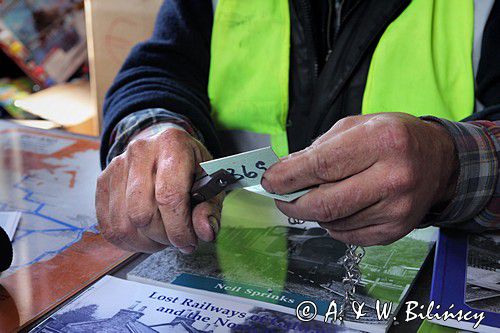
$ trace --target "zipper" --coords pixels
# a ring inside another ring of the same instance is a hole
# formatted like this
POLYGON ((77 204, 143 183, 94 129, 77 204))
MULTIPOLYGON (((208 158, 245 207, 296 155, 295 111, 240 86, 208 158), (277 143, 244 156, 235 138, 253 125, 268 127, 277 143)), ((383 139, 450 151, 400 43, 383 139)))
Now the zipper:
POLYGON ((342 10, 344 3, 345 0, 336 0, 335 3, 336 18, 335 25, 335 30, 334 39, 336 38, 340 30, 341 25, 342 21, 342 10))
POLYGON ((345 0, 335 0, 335 4, 333 4, 333 0, 328 0, 328 6, 327 29, 327 47, 328 49, 325 61, 329 61, 328 60, 333 51, 333 45, 336 38, 340 30, 342 17, 342 8, 345 0), (331 28, 333 12, 335 9, 335 29, 333 39, 331 35, 331 28))
POLYGON ((327 25, 326 29, 327 29, 327 49, 326 61, 328 61, 333 49, 331 37, 331 21, 333 9, 333 0, 328 0, 328 8, 327 25))
POLYGON ((314 60, 314 65, 313 70, 314 78, 318 78, 319 74, 319 65, 317 57, 314 51, 314 39, 313 30, 311 25, 312 19, 312 11, 310 3, 310 0, 301 0, 300 3, 303 10, 304 16, 305 17, 304 22, 304 29, 310 42, 312 52, 312 56, 314 60))
MULTIPOLYGON (((390 22, 395 19, 395 16, 399 15, 398 12, 401 13, 403 6, 409 5, 403 1, 393 6, 391 10, 390 16, 386 14, 385 21, 387 21, 387 25, 379 27, 376 31, 370 32, 377 36, 381 36, 384 30, 390 22)), ((335 102, 334 96, 329 91, 327 98, 330 100, 327 108, 325 108, 318 119, 324 119, 330 111, 333 106, 335 102)), ((358 0, 354 4, 350 11, 345 14, 344 21, 347 21, 348 18, 361 1, 362 0, 358 0)), ((321 126, 320 122, 315 125, 314 133, 318 134, 321 126)), ((361 58, 354 63, 353 67, 357 67, 361 60, 361 58)), ((375 40, 372 38, 366 46, 366 47, 375 40)), ((367 50, 363 49, 362 54, 367 50)), ((344 101, 341 102, 344 103, 344 101)))

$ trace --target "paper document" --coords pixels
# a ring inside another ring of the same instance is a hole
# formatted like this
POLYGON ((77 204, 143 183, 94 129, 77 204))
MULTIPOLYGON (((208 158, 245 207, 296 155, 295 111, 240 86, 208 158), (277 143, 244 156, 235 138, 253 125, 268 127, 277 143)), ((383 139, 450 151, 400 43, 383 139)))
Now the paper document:
POLYGON ((261 180, 263 175, 268 168, 279 161, 278 157, 270 147, 260 149, 227 157, 199 164, 207 174, 212 174, 222 169, 225 169, 238 179, 238 185, 248 191, 271 198, 283 201, 290 202, 295 200, 309 192, 311 190, 305 190, 284 195, 272 194, 266 191, 261 185, 261 180))
POLYGON ((8 236, 11 241, 13 240, 16 231, 21 217, 21 213, 19 212, 0 212, 0 227, 4 229, 8 236))

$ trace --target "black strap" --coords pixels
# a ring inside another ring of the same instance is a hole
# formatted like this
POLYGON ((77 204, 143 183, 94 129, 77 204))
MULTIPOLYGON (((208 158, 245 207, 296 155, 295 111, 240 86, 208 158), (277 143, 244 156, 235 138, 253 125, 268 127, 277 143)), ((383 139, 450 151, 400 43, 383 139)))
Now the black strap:
POLYGON ((470 116, 461 121, 464 121, 462 122, 481 120, 496 121, 500 121, 500 104, 499 104, 486 108, 479 112, 474 113, 470 116))

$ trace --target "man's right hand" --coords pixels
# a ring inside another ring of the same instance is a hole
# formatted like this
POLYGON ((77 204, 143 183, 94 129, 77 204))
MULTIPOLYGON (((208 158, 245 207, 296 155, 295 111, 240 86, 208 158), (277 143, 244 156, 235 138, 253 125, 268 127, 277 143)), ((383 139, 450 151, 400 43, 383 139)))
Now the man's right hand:
POLYGON ((150 253, 158 251, 170 245, 177 247, 182 253, 192 253, 196 248, 199 239, 206 241, 213 241, 218 231, 222 204, 224 193, 207 202, 197 205, 192 211, 190 200, 190 191, 196 174, 202 171, 198 164, 213 158, 203 145, 186 132, 177 128, 169 128, 155 134, 140 133, 129 145, 124 153, 113 159, 97 180, 96 209, 100 230, 106 239, 125 250, 150 253))

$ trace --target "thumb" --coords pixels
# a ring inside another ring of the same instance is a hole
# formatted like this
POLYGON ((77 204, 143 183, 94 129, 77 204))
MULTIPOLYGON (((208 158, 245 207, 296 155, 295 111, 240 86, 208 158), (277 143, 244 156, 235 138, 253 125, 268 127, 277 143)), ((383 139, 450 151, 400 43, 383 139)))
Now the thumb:
POLYGON ((225 194, 226 193, 220 193, 220 194, 208 201, 200 204, 195 207, 192 212, 192 220, 195 233, 198 238, 206 242, 211 242, 215 240, 220 229, 220 222, 221 218, 222 204, 225 194))

